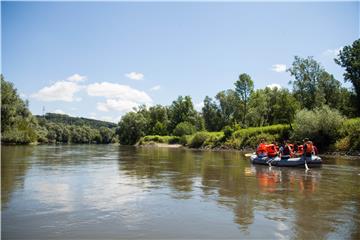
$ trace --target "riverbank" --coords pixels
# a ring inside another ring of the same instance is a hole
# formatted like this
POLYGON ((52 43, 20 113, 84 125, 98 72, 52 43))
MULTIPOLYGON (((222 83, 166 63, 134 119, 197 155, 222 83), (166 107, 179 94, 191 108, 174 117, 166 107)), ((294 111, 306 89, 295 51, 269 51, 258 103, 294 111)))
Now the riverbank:
MULTIPOLYGON (((169 143, 164 143, 152 141, 142 141, 135 145, 141 147, 167 148, 180 148, 193 149, 202 151, 223 152, 236 152, 251 153, 255 152, 255 148, 249 148, 251 147, 241 149, 233 148, 226 146, 222 146, 211 148, 206 146, 204 147, 192 147, 180 144, 174 143, 173 144, 169 143)), ((349 152, 341 151, 325 151, 325 152, 318 154, 322 157, 327 157, 331 158, 336 157, 342 157, 354 159, 360 159, 360 151, 349 152)))

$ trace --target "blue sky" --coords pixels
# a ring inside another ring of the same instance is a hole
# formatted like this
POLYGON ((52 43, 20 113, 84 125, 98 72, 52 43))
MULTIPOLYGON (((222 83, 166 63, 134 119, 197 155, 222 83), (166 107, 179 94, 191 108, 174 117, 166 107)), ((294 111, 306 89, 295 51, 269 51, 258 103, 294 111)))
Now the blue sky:
POLYGON ((81 116, 116 121, 127 111, 138 104, 160 104, 169 105, 178 95, 190 95, 198 108, 206 95, 213 96, 221 90, 232 88, 240 73, 246 72, 253 78, 256 88, 262 88, 270 84, 278 84, 283 87, 291 87, 287 84, 291 78, 284 68, 290 66, 296 54, 303 57, 312 56, 339 80, 343 81, 343 70, 332 61, 338 49, 351 43, 359 37, 359 2, 335 3, 288 3, 284 2, 270 3, 188 3, 105 2, 56 2, 52 3, 40 2, 2 2, 2 72, 7 80, 13 82, 23 98, 29 99, 31 111, 35 114, 41 114, 43 105, 47 112, 62 112, 75 116, 81 116))

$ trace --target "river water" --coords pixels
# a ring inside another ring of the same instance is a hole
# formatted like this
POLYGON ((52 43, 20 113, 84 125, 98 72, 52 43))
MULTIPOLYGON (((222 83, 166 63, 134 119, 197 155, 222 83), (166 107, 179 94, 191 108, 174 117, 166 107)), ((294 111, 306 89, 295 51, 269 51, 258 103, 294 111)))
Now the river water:
POLYGON ((292 238, 305 239, 360 239, 360 160, 349 160, 338 158, 324 159, 325 163, 322 168, 307 171, 303 169, 256 166, 251 165, 248 159, 241 152, 213 152, 166 148, 142 148, 107 145, 46 145, 42 146, 2 146, 1 186, 2 190, 2 239, 100 239, 139 238, 146 239, 195 238, 211 239, 247 238, 286 239, 292 238))

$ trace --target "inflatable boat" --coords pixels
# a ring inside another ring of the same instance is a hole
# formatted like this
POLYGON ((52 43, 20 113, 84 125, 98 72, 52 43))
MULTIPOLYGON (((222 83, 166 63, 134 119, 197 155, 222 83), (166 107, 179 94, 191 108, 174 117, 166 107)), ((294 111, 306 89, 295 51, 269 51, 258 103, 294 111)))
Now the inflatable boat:
POLYGON ((305 164, 305 160, 306 158, 306 162, 309 167, 320 167, 322 163, 321 157, 313 155, 310 157, 306 157, 284 158, 276 157, 270 158, 266 156, 258 156, 254 154, 250 157, 251 163, 255 164, 268 165, 282 167, 303 167, 305 164))

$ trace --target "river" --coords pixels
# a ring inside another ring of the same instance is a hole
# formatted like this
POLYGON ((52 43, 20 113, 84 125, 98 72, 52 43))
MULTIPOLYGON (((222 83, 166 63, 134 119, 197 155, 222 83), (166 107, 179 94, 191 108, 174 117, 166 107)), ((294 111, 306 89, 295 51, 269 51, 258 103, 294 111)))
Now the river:
POLYGON ((169 148, 131 147, 108 145, 42 145, 40 146, 2 146, 1 188, 2 192, 2 239, 99 239, 140 238, 144 239, 195 238, 210 239, 249 238, 284 239, 294 238, 303 239, 360 239, 360 160, 349 160, 338 158, 325 158, 322 168, 310 170, 261 166, 252 166, 242 152, 216 152, 169 148))

